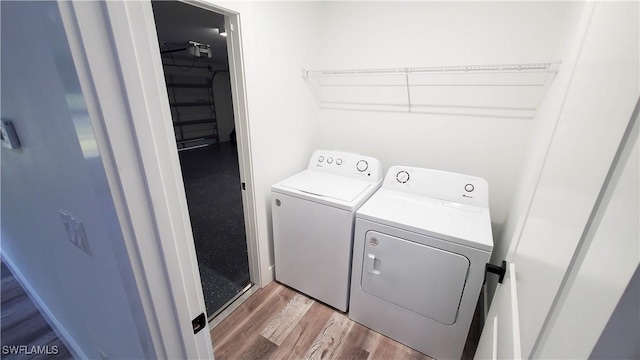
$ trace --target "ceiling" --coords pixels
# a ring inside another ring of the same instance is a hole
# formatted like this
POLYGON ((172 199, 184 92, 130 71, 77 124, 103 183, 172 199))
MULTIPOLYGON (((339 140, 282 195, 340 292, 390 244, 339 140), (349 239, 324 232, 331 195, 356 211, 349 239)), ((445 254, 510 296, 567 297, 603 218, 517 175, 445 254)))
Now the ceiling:
MULTIPOLYGON (((228 69, 226 38, 219 35, 217 29, 224 28, 224 16, 220 14, 176 1, 152 1, 153 10, 159 42, 171 44, 170 48, 177 48, 181 44, 185 46, 189 40, 210 45, 212 50, 212 59, 199 58, 197 62, 203 62, 221 65, 228 69)), ((171 53, 176 60, 190 60, 193 58, 186 52, 171 53)), ((166 50, 164 44, 161 49, 166 50)))

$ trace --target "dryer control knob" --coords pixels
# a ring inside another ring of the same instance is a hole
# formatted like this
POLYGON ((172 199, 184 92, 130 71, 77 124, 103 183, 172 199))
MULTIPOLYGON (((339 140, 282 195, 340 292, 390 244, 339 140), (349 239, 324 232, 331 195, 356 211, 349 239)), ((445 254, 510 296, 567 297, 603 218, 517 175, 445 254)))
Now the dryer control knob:
POLYGON ((329 164, 333 163, 333 159, 332 157, 328 157, 327 159, 327 163, 329 164))
POLYGON ((465 187, 465 191, 470 192, 472 192, 474 189, 474 185, 472 184, 466 184, 465 187))
POLYGON ((397 173, 396 178, 399 183, 407 183, 409 180, 410 176, 408 172, 403 170, 397 173))
POLYGON ((341 161, 343 160, 339 158, 337 159, 336 160, 336 165, 341 165, 343 161, 341 161))
POLYGON ((367 170, 368 168, 368 164, 365 160, 361 160, 357 162, 356 167, 358 171, 363 172, 367 170))
POLYGON ((319 156, 317 160, 319 161, 317 162, 321 162, 320 163, 324 161, 324 156, 319 156))

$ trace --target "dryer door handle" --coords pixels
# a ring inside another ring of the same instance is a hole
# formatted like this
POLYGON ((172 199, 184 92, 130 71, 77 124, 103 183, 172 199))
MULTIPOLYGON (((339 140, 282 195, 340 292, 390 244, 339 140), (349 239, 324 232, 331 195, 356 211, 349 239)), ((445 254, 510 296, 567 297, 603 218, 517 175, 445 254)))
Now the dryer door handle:
POLYGON ((379 269, 380 265, 380 260, 373 254, 368 254, 365 258, 365 270, 369 273, 375 275, 379 275, 380 273, 379 269))

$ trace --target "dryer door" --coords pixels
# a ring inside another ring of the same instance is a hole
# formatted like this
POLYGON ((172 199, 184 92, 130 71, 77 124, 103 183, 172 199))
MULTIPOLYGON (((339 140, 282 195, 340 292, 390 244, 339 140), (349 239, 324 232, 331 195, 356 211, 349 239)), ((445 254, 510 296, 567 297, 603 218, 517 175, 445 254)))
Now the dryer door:
POLYGON ((369 294, 419 314, 448 325, 455 323, 460 302, 464 288, 470 263, 465 256, 373 231, 366 232, 361 284, 362 289, 369 294))

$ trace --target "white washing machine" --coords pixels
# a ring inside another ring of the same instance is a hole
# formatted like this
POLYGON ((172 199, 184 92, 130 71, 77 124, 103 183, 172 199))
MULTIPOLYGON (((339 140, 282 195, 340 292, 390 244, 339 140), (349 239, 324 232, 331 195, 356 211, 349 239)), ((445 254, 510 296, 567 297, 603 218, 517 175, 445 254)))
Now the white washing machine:
POLYGON ((380 187, 382 180, 381 162, 375 158, 344 152, 318 150, 314 152, 306 170, 282 181, 272 186, 272 210, 276 280, 319 300, 343 312, 347 310, 349 302, 349 286, 351 271, 353 228, 355 211, 380 187))
POLYGON ((462 353, 484 279, 485 264, 489 261, 493 245, 488 199, 488 184, 483 178, 435 170, 398 166, 393 166, 388 172, 381 187, 356 213, 349 317, 359 323, 437 359, 460 359, 462 353))

